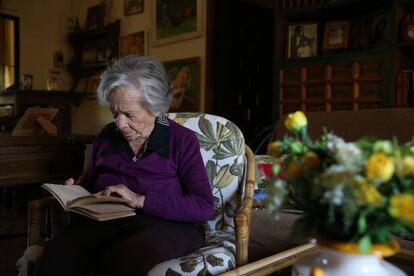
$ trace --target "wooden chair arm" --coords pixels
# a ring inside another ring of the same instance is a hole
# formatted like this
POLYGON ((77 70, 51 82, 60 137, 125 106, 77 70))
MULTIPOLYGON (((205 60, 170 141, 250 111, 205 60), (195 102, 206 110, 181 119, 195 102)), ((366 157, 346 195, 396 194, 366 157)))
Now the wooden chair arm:
POLYGON ((236 260, 237 266, 241 266, 248 263, 248 251, 250 232, 250 227, 253 199, 254 189, 256 177, 256 167, 254 155, 251 149, 245 144, 245 152, 247 159, 247 168, 245 190, 244 188, 245 193, 241 203, 241 206, 237 213, 235 217, 236 239, 236 260))
POLYGON ((45 220, 47 208, 60 206, 58 202, 52 195, 47 197, 38 199, 31 200, 28 205, 28 235, 27 246, 36 245, 34 244, 40 245, 42 244, 41 231, 42 228, 45 224, 45 220))

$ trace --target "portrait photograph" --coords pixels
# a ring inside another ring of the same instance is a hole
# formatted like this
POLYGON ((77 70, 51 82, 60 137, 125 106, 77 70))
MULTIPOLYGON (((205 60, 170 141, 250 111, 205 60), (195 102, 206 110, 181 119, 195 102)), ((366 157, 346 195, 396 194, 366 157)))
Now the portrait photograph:
POLYGON ((318 29, 317 23, 297 23, 295 24, 290 24, 288 27, 288 36, 287 43, 288 41, 287 50, 287 58, 303 58, 316 56, 317 49, 317 45, 318 29))
POLYGON ((200 61, 199 57, 194 57, 185 59, 163 62, 171 82, 171 89, 173 94, 173 98, 170 107, 170 112, 181 112, 200 111, 200 61))
POLYGON ((146 32, 144 31, 141 31, 126 35, 125 35, 120 38, 120 55, 121 57, 132 54, 142 56, 146 54, 146 32))
POLYGON ((152 44, 156 46, 169 43, 172 43, 188 39, 199 37, 202 35, 202 0, 152 0, 151 39, 152 44))

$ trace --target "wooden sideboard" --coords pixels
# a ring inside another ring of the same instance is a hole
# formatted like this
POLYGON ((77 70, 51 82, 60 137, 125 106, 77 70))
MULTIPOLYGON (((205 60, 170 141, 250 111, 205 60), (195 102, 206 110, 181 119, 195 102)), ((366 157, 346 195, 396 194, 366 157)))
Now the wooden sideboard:
POLYGON ((35 183, 52 182, 60 182, 71 177, 77 178, 83 170, 85 145, 92 142, 93 137, 69 136, 12 136, 8 133, 0 133, 0 187, 4 187, 35 183))

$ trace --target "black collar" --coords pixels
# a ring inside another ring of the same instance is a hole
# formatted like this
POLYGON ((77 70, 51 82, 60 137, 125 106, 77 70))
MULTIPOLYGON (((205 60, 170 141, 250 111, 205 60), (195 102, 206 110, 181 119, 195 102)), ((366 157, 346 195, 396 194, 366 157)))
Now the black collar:
POLYGON ((129 156, 135 161, 143 158, 152 152, 156 152, 157 153, 164 158, 168 158, 169 152, 169 121, 165 115, 161 115, 157 117, 153 130, 145 144, 142 152, 135 156, 131 148, 128 143, 125 139, 120 133, 116 131, 116 127, 114 123, 111 129, 113 129, 111 137, 109 146, 105 150, 104 155, 110 155, 122 152, 122 151, 126 150, 129 156))

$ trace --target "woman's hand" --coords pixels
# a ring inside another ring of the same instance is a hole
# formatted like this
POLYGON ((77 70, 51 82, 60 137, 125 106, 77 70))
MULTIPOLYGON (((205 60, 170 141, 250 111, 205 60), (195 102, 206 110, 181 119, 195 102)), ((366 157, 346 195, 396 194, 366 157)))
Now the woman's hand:
POLYGON ((98 195, 111 196, 115 196, 123 198, 129 201, 128 205, 132 208, 143 208, 144 203, 145 199, 145 196, 138 194, 135 193, 122 184, 117 184, 119 185, 108 186, 103 190, 95 194, 98 195))
POLYGON ((73 178, 69 178, 71 179, 67 179, 64 183, 66 185, 74 185, 75 181, 73 178))

